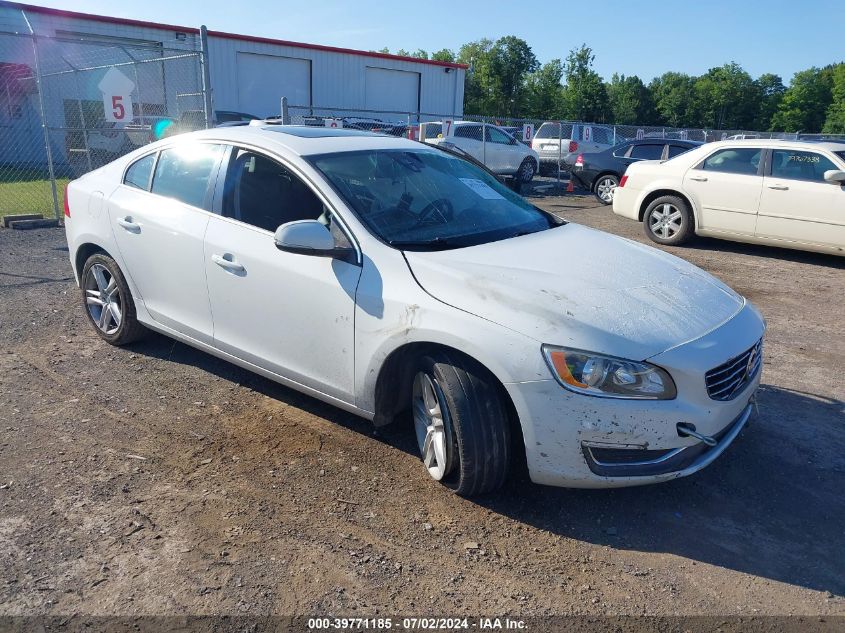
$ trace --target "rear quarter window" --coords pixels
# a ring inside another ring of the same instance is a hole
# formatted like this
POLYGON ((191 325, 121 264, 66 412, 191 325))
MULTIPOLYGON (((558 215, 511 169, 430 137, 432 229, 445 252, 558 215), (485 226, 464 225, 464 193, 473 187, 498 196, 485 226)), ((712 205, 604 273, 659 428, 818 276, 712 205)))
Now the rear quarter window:
POLYGON ((150 186, 150 181, 155 160, 155 154, 150 154, 137 160, 129 166, 125 173, 123 183, 129 186, 148 191, 150 186))

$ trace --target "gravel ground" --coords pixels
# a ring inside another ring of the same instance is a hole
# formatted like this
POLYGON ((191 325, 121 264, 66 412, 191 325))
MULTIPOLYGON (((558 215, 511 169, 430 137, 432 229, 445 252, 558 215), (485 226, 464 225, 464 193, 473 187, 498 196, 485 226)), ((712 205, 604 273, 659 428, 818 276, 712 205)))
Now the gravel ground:
MULTIPOLYGON (((843 259, 701 239, 686 249, 668 249, 713 273, 758 304, 769 322, 758 416, 720 460, 696 476, 657 486, 609 491, 541 488, 517 476, 499 495, 473 501, 457 498, 428 478, 418 460, 409 423, 374 431, 369 423, 158 335, 126 349, 111 348, 94 335, 84 317, 70 271, 63 230, 0 231, 0 614, 338 614, 364 616, 380 614, 605 614, 818 615, 845 614, 844 396, 845 336, 843 259)), ((644 242, 640 225, 618 218, 587 196, 536 197, 536 203, 570 219, 644 242)))

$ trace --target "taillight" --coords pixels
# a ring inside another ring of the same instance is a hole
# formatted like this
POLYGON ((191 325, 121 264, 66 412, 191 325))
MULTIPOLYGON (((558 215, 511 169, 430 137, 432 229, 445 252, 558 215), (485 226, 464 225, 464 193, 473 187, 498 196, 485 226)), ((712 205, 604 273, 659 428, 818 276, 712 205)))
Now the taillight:
POLYGON ((68 196, 68 189, 69 183, 66 183, 64 190, 64 216, 68 218, 71 216, 70 212, 68 196))
POLYGON ((572 153, 578 150, 578 143, 575 141, 570 141, 568 150, 571 154, 572 153))
POLYGON ((623 175, 618 184, 619 189, 620 188, 624 187, 627 181, 628 177, 627 175, 623 175))

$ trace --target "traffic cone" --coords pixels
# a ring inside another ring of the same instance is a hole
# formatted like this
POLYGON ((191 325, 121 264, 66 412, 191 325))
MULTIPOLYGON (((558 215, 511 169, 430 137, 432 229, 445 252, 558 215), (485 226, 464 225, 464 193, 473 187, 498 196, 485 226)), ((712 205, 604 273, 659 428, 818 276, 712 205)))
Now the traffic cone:
POLYGON ((573 193, 574 191, 574 187, 572 177, 570 176, 566 190, 567 193, 573 193))

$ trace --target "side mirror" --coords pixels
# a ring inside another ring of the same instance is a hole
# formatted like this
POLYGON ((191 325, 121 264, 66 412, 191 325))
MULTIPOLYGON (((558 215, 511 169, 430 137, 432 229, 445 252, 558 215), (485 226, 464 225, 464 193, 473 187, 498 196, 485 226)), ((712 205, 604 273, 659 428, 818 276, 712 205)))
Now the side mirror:
POLYGON ((841 185, 845 185, 845 171, 839 170, 828 170, 824 172, 824 180, 830 183, 841 185))
POLYGON ((280 250, 297 254, 344 259, 348 258, 355 252, 350 248, 337 247, 333 238, 328 228, 317 220, 300 220, 286 223, 278 227, 274 236, 275 245, 280 250))

